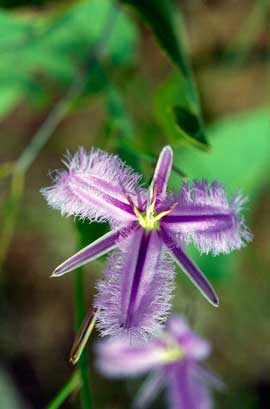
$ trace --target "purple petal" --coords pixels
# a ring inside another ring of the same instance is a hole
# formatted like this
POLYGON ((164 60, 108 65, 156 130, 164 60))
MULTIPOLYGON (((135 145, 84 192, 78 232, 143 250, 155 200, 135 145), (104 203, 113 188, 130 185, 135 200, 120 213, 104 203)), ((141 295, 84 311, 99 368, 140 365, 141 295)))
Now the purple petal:
POLYGON ((212 305, 216 306, 220 305, 219 304, 218 298, 213 288, 207 279, 197 266, 193 262, 188 256, 175 242, 169 235, 167 231, 163 227, 160 231, 160 235, 166 245, 170 251, 170 253, 173 257, 176 262, 185 273, 212 305))
POLYGON ((158 368, 163 364, 164 358, 164 347, 158 343, 131 344, 129 337, 118 336, 120 337, 111 337, 104 341, 96 345, 97 357, 96 365, 103 374, 109 377, 134 377, 145 373, 154 368, 158 368))
POLYGON ((118 230, 115 230, 108 233, 103 236, 87 246, 65 261, 56 268, 52 274, 52 276, 56 277, 60 276, 81 266, 103 255, 110 251, 116 247, 116 243, 122 233, 126 229, 122 229, 118 230))
POLYGON ((217 384, 221 385, 222 382, 215 377, 215 382, 212 375, 211 381, 214 383, 209 382, 209 378, 204 369, 198 364, 191 361, 189 371, 189 381, 192 395, 194 396, 196 404, 196 408, 201 409, 213 409, 214 406, 212 390, 210 389, 217 389, 217 384))
POLYGON ((173 152, 170 146, 165 146, 162 150, 159 156, 159 157, 155 170, 151 185, 153 189, 154 186, 158 187, 157 188, 157 193, 163 195, 166 191, 167 183, 169 178, 172 166, 173 156, 173 152))
POLYGON ((200 365, 196 365, 194 362, 194 366, 196 366, 196 371, 199 377, 200 376, 202 380, 203 378, 204 383, 208 385, 208 386, 221 392, 226 390, 226 386, 224 382, 221 379, 221 378, 207 368, 204 367, 200 365))
POLYGON ((73 157, 69 157, 66 163, 67 170, 59 171, 56 175, 53 186, 42 190, 43 194, 51 206, 60 210, 62 214, 68 216, 73 215, 98 221, 109 221, 115 225, 120 225, 136 219, 129 198, 130 196, 136 206, 141 194, 144 194, 144 190, 139 187, 140 176, 132 171, 132 169, 124 164, 117 156, 110 155, 98 149, 93 149, 88 153, 81 148, 73 157))
POLYGON ((162 250, 162 244, 156 231, 147 232, 140 228, 136 229, 119 243, 120 249, 112 253, 110 257, 107 269, 105 272, 105 280, 101 281, 98 286, 98 293, 95 304, 96 308, 100 309, 98 320, 98 325, 103 336, 128 332, 132 337, 146 337, 154 333, 166 319, 171 305, 170 301, 172 295, 174 272, 172 264, 165 255, 162 250))
POLYGON ((243 219, 240 215, 240 211, 245 200, 238 195, 229 203, 223 187, 215 182, 210 184, 206 181, 199 182, 195 180, 191 185, 187 183, 183 184, 179 198, 178 205, 171 213, 162 219, 162 223, 164 227, 179 238, 187 243, 191 241, 204 253, 212 251, 215 255, 221 252, 228 253, 233 250, 241 247, 252 238, 246 227, 243 219))
POLYGON ((181 408, 186 409, 213 409, 213 400, 210 385, 204 375, 204 372, 200 366, 192 361, 188 360, 183 361, 183 362, 176 364, 170 369, 170 373, 168 377, 168 394, 170 406, 170 409, 177 409, 181 408))
POLYGON ((201 407, 196 404, 197 399, 196 398, 195 391, 190 382, 189 363, 186 359, 183 362, 173 365, 168 372, 167 378, 169 409, 201 409, 201 407))
POLYGON ((174 315, 169 318, 168 324, 168 330, 171 335, 176 338, 177 342, 181 345, 181 348, 184 352, 185 356, 194 360, 200 360, 204 359, 209 356, 211 350, 210 345, 207 341, 199 336, 191 330, 186 321, 182 316, 174 315))
POLYGON ((154 400, 157 396, 161 389, 164 383, 164 376, 163 372, 158 371, 155 372, 150 374, 144 382, 142 386, 136 396, 132 408, 137 409, 143 409, 149 406, 154 400))

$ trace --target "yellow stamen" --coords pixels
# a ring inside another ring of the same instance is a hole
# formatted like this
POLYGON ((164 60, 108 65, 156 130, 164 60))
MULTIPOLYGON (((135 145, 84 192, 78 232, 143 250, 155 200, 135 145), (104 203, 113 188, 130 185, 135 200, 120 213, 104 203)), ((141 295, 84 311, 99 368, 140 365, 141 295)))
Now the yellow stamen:
POLYGON ((155 220, 157 220, 157 221, 161 219, 163 217, 170 213, 177 205, 177 203, 174 203, 169 209, 160 213, 155 216, 155 220))
POLYGON ((149 207, 146 212, 142 213, 138 209, 134 204, 133 207, 134 212, 138 218, 138 223, 147 231, 158 230, 160 226, 159 221, 160 219, 168 214, 176 207, 177 203, 173 204, 169 209, 158 214, 154 214, 154 205, 155 201, 153 201, 149 207))
POLYGON ((184 352, 180 347, 180 346, 176 344, 173 344, 165 351, 163 356, 166 363, 171 363, 179 360, 183 358, 184 356, 184 352))

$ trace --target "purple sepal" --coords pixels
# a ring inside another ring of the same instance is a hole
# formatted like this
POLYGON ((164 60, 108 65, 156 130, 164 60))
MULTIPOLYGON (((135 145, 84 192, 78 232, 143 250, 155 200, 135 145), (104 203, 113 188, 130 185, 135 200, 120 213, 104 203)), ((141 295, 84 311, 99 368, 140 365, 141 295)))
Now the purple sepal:
POLYGON ((219 305, 219 301, 217 296, 213 288, 205 276, 201 271, 183 250, 181 247, 176 244, 172 237, 170 237, 168 233, 164 228, 160 232, 161 237, 169 250, 175 261, 189 278, 196 286, 208 301, 213 305, 217 307, 219 305))
POLYGON ((81 250, 65 261, 56 268, 52 274, 52 277, 58 277, 79 267, 105 254, 115 248, 118 240, 121 235, 126 229, 120 229, 111 231, 81 250))
POLYGON ((165 146, 162 150, 159 156, 159 157, 155 170, 151 185, 151 188, 155 188, 153 187, 156 186, 158 195, 164 195, 166 192, 167 184, 171 171, 173 159, 173 152, 170 146, 165 146))

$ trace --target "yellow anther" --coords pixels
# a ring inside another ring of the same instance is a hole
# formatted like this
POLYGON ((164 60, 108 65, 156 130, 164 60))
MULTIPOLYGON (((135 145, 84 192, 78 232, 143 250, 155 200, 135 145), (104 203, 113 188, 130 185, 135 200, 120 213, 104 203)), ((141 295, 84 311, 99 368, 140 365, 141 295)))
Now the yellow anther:
POLYGON ((160 213, 155 216, 155 220, 157 221, 159 220, 168 214, 176 207, 177 203, 174 203, 169 209, 160 213))
POLYGON ((145 212, 141 212, 132 202, 131 198, 128 196, 129 203, 133 206, 133 210, 138 219, 138 223, 147 231, 158 230, 160 226, 159 220, 163 217, 170 213, 175 207, 177 203, 174 204, 167 210, 157 214, 155 214, 155 207, 157 196, 157 187, 155 184, 154 186, 150 188, 150 199, 145 212))
POLYGON ((184 356, 184 352, 180 347, 180 346, 176 344, 172 344, 171 347, 170 345, 166 351, 164 351, 163 356, 166 363, 171 363, 179 360, 183 358, 184 356))

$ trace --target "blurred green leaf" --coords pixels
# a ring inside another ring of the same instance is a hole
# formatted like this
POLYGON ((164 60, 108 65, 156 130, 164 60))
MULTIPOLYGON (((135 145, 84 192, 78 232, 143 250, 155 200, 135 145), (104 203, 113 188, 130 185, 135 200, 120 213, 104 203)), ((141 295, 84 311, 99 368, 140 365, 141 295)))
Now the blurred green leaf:
POLYGON ((260 191, 263 181, 266 180, 267 166, 269 159, 269 137, 270 133, 269 120, 269 109, 262 109, 257 111, 248 113, 236 114, 224 119, 219 120, 208 129, 209 138, 211 142, 211 150, 209 155, 199 151, 191 152, 187 149, 181 149, 176 154, 176 163, 184 167, 187 174, 190 178, 200 178, 204 177, 210 180, 216 179, 224 184, 229 193, 233 193, 239 190, 254 197, 260 191))
MULTIPOLYGON (((181 31, 181 38, 176 31, 175 16, 175 12, 172 1, 168 0, 120 0, 124 3, 130 4, 139 12, 151 29, 158 41, 160 46, 167 54, 173 63, 178 67, 183 79, 183 91, 186 102, 186 109, 189 113, 188 118, 189 123, 187 128, 187 115, 183 116, 175 116, 174 118, 177 122, 177 126, 180 132, 175 134, 175 142, 181 137, 185 137, 188 134, 188 141, 194 140, 197 147, 203 148, 207 147, 207 142, 206 137, 202 128, 202 122, 200 110, 200 104, 188 57, 185 48, 184 41, 182 41, 183 35, 181 31), (188 133, 189 129, 193 129, 194 127, 199 128, 196 133, 192 132, 188 133)), ((177 27, 183 31, 183 23, 179 12, 177 23, 177 27)), ((172 105, 176 105, 176 101, 172 100, 172 105)), ((163 111, 160 111, 160 116, 163 116, 163 111)), ((165 116, 167 115, 165 111, 165 116)))
MULTIPOLYGON (((255 203, 258 193, 260 193, 267 178, 267 168, 269 165, 269 138, 270 134, 269 119, 269 109, 262 109, 254 112, 238 114, 219 120, 208 129, 208 133, 212 148, 209 155, 198 151, 191 151, 188 149, 179 149, 175 154, 175 164, 184 167, 189 177, 201 179, 206 178, 210 181, 216 180, 224 184, 227 192, 229 196, 239 191, 244 195, 248 195, 249 202, 246 207, 250 209, 244 212, 247 217, 251 217, 252 211, 255 207, 255 203)), ((208 277, 213 278, 217 281, 229 278, 231 274, 237 271, 237 264, 242 252, 234 252, 229 255, 218 255, 214 260, 208 255, 200 255, 198 251, 191 246, 189 249, 189 253, 208 277)), ((179 178, 174 175, 172 183, 179 186, 179 178)))
POLYGON ((29 18, 27 22, 23 22, 7 12, 0 11, 0 50, 1 54, 0 67, 0 115, 4 116, 24 95, 30 96, 38 94, 37 82, 38 74, 42 74, 57 80, 59 85, 65 86, 78 77, 83 69, 89 69, 89 77, 85 94, 99 92, 106 89, 106 82, 101 71, 92 64, 88 67, 89 60, 102 60, 104 64, 109 64, 110 71, 121 64, 129 64, 134 61, 137 42, 137 34, 135 26, 125 13, 118 8, 114 1, 106 0, 88 0, 79 2, 57 16, 29 18))
POLYGON ((0 371, 0 388, 1 404, 1 408, 8 409, 22 409, 27 407, 23 402, 16 389, 11 379, 5 371, 1 368, 0 371))
POLYGON ((128 114, 125 109, 122 99, 119 93, 115 88, 111 88, 107 94, 107 109, 108 115, 107 126, 110 130, 110 133, 116 135, 123 140, 126 138, 130 139, 133 133, 133 129, 131 121, 128 114))
POLYGON ((23 90, 16 84, 12 84, 12 85, 5 87, 1 86, 0 97, 0 119, 6 115, 12 108, 14 106, 18 103, 22 96, 23 92, 23 90))

